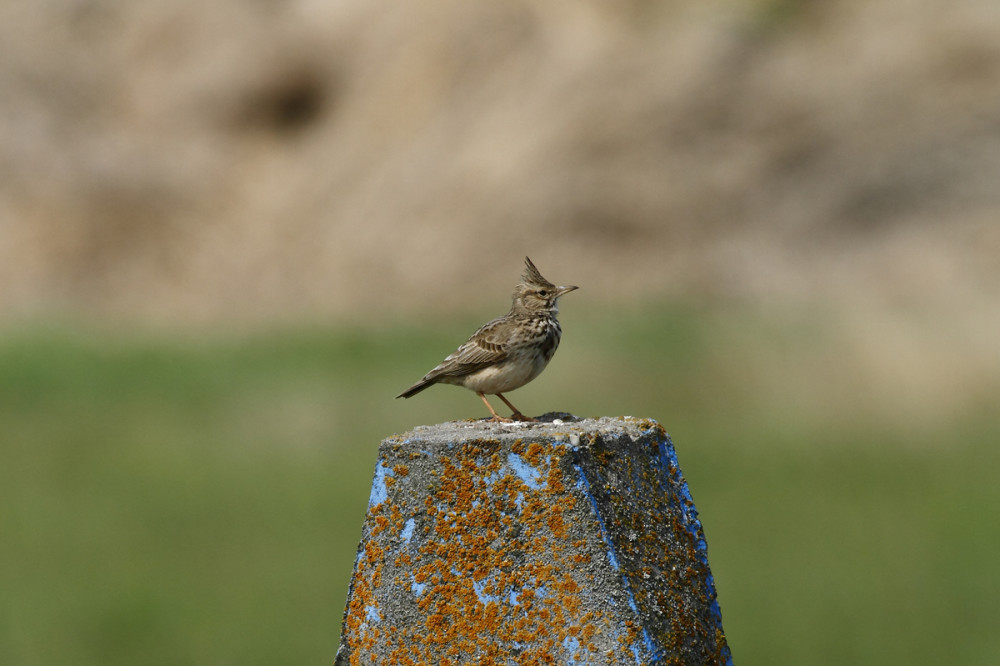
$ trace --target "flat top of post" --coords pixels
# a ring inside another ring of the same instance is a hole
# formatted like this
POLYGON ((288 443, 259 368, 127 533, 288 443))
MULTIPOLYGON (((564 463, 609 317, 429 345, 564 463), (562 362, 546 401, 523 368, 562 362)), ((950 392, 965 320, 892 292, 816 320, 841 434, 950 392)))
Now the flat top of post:
POLYGON ((501 440, 538 437, 556 441, 561 439, 574 440, 583 435, 618 434, 624 433, 634 438, 654 430, 662 431, 660 424, 650 419, 642 419, 629 416, 590 418, 580 418, 564 412, 552 412, 539 417, 539 422, 495 422, 485 419, 454 421, 431 425, 418 426, 407 432, 398 434, 390 439, 415 440, 444 443, 475 439, 490 439, 501 440))

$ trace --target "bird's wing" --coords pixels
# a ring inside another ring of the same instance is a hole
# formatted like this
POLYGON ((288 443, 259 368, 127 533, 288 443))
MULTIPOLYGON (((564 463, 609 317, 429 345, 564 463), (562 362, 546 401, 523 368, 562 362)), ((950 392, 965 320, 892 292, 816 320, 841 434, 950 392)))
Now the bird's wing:
POLYGON ((501 362, 507 358, 509 347, 505 342, 509 337, 507 329, 508 322, 502 317, 484 325, 473 334, 467 342, 462 345, 429 373, 424 379, 433 379, 444 376, 461 376, 470 374, 490 365, 501 362))

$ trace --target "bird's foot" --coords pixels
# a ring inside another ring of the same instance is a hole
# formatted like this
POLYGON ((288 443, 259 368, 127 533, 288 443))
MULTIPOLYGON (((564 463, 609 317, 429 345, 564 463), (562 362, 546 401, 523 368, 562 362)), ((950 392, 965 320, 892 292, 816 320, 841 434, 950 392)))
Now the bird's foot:
POLYGON ((503 417, 497 414, 493 414, 495 415, 490 418, 486 420, 489 422, 495 422, 510 423, 516 420, 512 418, 503 417))
POLYGON ((520 411, 515 411, 512 415, 512 419, 517 421, 524 422, 538 422, 538 419, 531 417, 526 416, 519 412, 520 411))

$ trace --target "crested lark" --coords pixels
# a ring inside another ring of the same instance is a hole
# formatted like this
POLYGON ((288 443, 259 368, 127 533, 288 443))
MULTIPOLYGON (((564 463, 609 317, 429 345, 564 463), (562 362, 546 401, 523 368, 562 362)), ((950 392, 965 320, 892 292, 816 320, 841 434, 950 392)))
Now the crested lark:
POLYGON ((512 295, 512 306, 508 313, 483 325, 468 340, 419 381, 397 397, 408 398, 436 383, 459 385, 476 392, 490 411, 493 421, 536 421, 525 416, 506 399, 503 394, 523 386, 539 375, 553 356, 561 338, 561 328, 556 318, 558 297, 578 287, 553 285, 540 274, 530 259, 526 257, 526 268, 512 295), (512 419, 499 416, 485 397, 487 393, 497 395, 513 412, 512 419))

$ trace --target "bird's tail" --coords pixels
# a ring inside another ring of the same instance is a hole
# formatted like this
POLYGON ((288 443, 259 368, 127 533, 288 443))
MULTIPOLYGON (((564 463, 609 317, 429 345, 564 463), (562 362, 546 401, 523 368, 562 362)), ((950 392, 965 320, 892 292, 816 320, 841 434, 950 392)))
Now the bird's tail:
POLYGON ((396 398, 409 398, 424 390, 436 382, 430 380, 422 379, 402 393, 396 396, 396 398))

